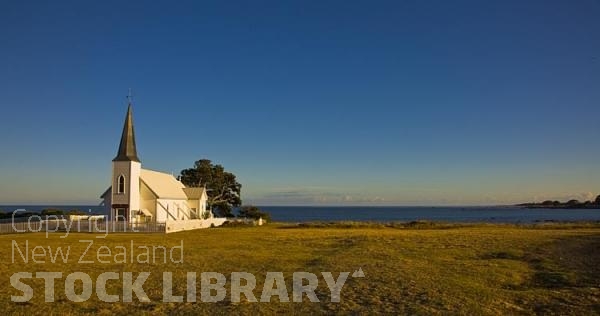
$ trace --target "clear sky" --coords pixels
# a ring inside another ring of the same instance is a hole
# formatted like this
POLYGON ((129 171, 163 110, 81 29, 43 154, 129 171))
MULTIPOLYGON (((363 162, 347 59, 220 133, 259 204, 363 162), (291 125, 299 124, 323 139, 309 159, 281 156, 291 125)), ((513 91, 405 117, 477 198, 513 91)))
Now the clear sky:
POLYGON ((461 205, 510 203, 544 199, 589 198, 600 193, 600 2, 595 0, 409 1, 70 1, 5 1, 0 2, 0 108, 2 114, 0 140, 0 204, 62 203, 96 203, 110 182, 111 160, 116 154, 125 112, 127 88, 132 88, 138 150, 143 167, 176 173, 207 157, 239 176, 245 202, 263 205, 365 205, 461 205))

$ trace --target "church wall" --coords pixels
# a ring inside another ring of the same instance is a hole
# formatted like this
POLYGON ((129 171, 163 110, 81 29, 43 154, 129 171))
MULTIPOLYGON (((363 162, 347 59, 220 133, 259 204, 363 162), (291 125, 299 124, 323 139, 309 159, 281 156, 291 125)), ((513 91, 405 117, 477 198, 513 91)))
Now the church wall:
POLYGON ((112 193, 112 204, 125 204, 129 205, 130 215, 135 211, 140 209, 140 192, 139 179, 141 171, 141 163, 132 161, 115 161, 113 164, 112 187, 116 189, 112 193), (117 193, 118 183, 118 178, 121 174, 125 176, 125 192, 122 194, 117 193))
POLYGON ((108 219, 111 220, 112 220, 113 216, 112 209, 112 194, 106 194, 106 195, 103 200, 103 206, 105 214, 108 214, 108 219))
POLYGON ((156 197, 152 191, 142 182, 140 180, 140 209, 145 209, 149 211, 153 216, 153 220, 156 220, 157 216, 156 211, 157 202, 156 204, 156 197))
POLYGON ((200 217, 206 210, 207 199, 206 195, 202 195, 204 196, 199 200, 188 200, 187 203, 190 209, 194 207, 197 211, 197 213, 200 217))
MULTIPOLYGON (((202 214, 206 211, 207 207, 207 201, 208 197, 207 196, 205 192, 199 202, 200 205, 199 206, 200 214, 202 214)), ((212 212, 209 212, 210 216, 212 217, 212 212)))
POLYGON ((178 220, 189 219, 187 212, 188 209, 186 201, 188 200, 172 199, 157 199, 157 221, 167 221, 178 220), (166 209, 173 217, 169 216, 165 210, 166 209), (180 210, 178 210, 178 205, 179 207, 180 210))
POLYGON ((166 222, 168 217, 166 212, 160 204, 159 206, 159 202, 157 199, 155 202, 156 213, 155 220, 157 222, 166 222))
POLYGON ((144 209, 149 211, 152 215, 154 220, 156 217, 156 200, 152 199, 142 199, 140 205, 140 209, 144 209))
POLYGON ((130 210, 140 210, 140 188, 139 181, 141 174, 141 163, 137 162, 131 162, 130 177, 133 180, 129 182, 130 189, 130 210))
POLYGON ((190 209, 190 210, 195 208, 199 215, 200 213, 201 215, 201 210, 199 208, 199 200, 187 200, 187 204, 190 209))

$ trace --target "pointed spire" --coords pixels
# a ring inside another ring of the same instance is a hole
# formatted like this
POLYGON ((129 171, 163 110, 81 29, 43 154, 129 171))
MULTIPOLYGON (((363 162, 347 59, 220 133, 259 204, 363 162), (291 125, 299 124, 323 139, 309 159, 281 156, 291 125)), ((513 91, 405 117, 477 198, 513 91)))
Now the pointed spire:
POLYGON ((135 136, 133 124, 132 111, 132 107, 129 101, 128 109, 124 125, 121 139, 117 155, 112 161, 133 161, 140 162, 137 153, 135 140, 135 136))

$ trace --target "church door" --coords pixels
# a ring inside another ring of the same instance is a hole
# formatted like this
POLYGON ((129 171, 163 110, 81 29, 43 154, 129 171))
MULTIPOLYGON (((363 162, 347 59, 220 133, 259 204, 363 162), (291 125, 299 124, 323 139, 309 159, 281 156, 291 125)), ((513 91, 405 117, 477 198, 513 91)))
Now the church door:
POLYGON ((119 208, 115 209, 115 221, 121 222, 122 221, 128 221, 128 209, 126 208, 119 208))

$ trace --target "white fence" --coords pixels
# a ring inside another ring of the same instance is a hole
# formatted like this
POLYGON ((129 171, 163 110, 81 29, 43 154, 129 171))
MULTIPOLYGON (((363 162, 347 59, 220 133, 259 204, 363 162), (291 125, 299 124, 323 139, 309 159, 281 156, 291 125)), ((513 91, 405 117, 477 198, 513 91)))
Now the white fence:
POLYGON ((209 219, 200 219, 162 222, 153 222, 137 223, 108 221, 86 220, 69 220, 65 219, 51 220, 34 220, 20 219, 20 221, 6 221, 0 224, 0 234, 26 233, 37 232, 67 232, 74 233, 78 232, 83 233, 127 233, 134 232, 157 233, 172 233, 182 231, 200 229, 221 226, 228 218, 211 218, 209 219))
POLYGON ((140 223, 117 222, 109 221, 89 221, 85 220, 77 221, 71 221, 63 219, 61 220, 24 221, 14 222, 8 222, 0 223, 0 234, 26 233, 37 232, 67 232, 74 233, 78 232, 83 233, 120 233, 135 232, 158 233, 166 233, 166 223, 158 223, 154 222, 140 223))
POLYGON ((228 219, 224 218, 212 218, 208 219, 199 219, 179 221, 166 221, 166 233, 172 233, 180 231, 189 230, 208 228, 221 226, 228 219))

